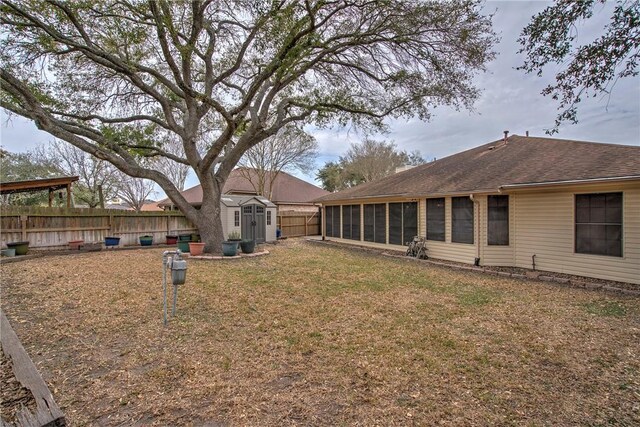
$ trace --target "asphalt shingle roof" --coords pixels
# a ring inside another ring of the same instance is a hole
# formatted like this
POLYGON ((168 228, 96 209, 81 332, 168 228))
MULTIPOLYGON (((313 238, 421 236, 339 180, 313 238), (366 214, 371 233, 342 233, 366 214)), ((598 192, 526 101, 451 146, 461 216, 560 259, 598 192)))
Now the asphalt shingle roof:
POLYGON ((417 197, 433 194, 497 191, 501 186, 562 181, 636 176, 640 177, 640 146, 619 145, 548 138, 512 135, 505 140, 501 139, 415 168, 316 199, 317 202, 388 196, 417 197))
MULTIPOLYGON (((329 193, 325 190, 291 175, 285 172, 280 172, 275 180, 271 201, 277 204, 298 203, 310 203, 315 199, 329 193)), ((231 173, 225 184, 223 191, 224 194, 255 194, 255 190, 251 183, 242 173, 239 169, 235 169, 231 173)), ((201 185, 197 185, 181 192, 184 198, 191 204, 201 204, 203 195, 201 185)), ((167 198, 157 203, 161 206, 171 205, 173 203, 167 198)), ((253 170, 248 170, 249 173, 254 173, 253 170)))

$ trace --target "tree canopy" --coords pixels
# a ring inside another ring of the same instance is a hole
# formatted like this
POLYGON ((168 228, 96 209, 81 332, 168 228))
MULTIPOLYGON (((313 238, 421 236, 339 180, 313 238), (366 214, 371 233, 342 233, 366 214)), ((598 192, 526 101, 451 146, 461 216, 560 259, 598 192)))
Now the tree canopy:
POLYGON ((555 82, 547 86, 541 93, 559 102, 559 113, 555 121, 555 127, 548 132, 555 133, 562 122, 577 123, 578 105, 584 97, 609 94, 618 79, 638 75, 638 64, 640 57, 640 2, 634 1, 618 0, 602 35, 588 43, 577 45, 579 25, 592 18, 598 4, 605 4, 604 0, 559 0, 534 17, 529 25, 525 27, 518 41, 522 46, 519 52, 527 55, 524 64, 519 68, 529 73, 533 72, 540 76, 548 64, 562 64, 562 69, 555 75, 555 82))
POLYGON ((252 185, 256 193, 271 200, 275 181, 281 171, 292 171, 297 170, 307 174, 315 168, 315 162, 318 144, 315 138, 296 126, 286 126, 275 135, 254 146, 246 152, 239 162, 239 171, 252 185))
POLYGON ((426 162, 418 151, 411 152, 399 151, 394 143, 365 138, 362 143, 352 143, 344 156, 341 156, 338 162, 328 162, 318 172, 316 177, 322 182, 322 186, 325 190, 333 192, 352 187, 361 183, 373 181, 395 173, 396 169, 403 166, 415 166, 426 162))
POLYGON ((481 4, 475 0, 407 2, 398 0, 308 1, 203 0, 199 1, 19 1, 3 0, 0 7, 2 28, 0 105, 6 110, 32 120, 41 129, 117 167, 130 176, 153 180, 199 229, 208 251, 218 251, 223 237, 220 216, 220 197, 225 181, 245 152, 290 124, 328 126, 335 123, 369 129, 382 129, 386 117, 417 117, 428 120, 432 106, 469 107, 479 95, 472 78, 492 59, 495 40, 489 17, 480 14, 481 4), (188 204, 168 176, 140 159, 160 156, 191 167, 204 190, 200 210, 188 204), (165 142, 174 139, 180 140, 183 150, 178 154, 165 149, 165 142))
MULTIPOLYGON (((48 159, 41 157, 37 152, 15 153, 0 149, 0 182, 7 182, 60 177, 63 173, 56 163, 48 159)), ((0 202, 4 204, 25 205, 44 205, 48 203, 48 193, 45 191, 38 192, 20 193, 4 195, 0 198, 0 202)))

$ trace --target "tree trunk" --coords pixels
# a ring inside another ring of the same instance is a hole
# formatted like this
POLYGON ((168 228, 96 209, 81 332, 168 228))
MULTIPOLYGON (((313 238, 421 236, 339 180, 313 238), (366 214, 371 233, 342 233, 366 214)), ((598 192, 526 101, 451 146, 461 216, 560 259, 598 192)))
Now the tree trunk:
POLYGON ((224 239, 221 214, 221 192, 219 187, 214 184, 210 191, 206 191, 203 185, 203 198, 201 207, 194 222, 200 233, 201 240, 205 245, 204 251, 208 253, 218 254, 222 254, 222 242, 224 239))

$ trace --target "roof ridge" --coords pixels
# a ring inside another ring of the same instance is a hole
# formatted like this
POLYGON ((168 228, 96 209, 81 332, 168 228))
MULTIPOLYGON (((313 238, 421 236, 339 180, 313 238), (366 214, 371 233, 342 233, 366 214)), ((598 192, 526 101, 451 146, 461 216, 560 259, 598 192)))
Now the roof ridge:
POLYGON ((604 142, 593 141, 579 140, 571 139, 557 138, 537 136, 525 136, 514 134, 508 137, 508 139, 515 137, 519 139, 536 139, 540 140, 566 143, 566 142, 582 144, 595 144, 603 146, 622 147, 634 147, 634 145, 624 144, 620 144, 604 142))

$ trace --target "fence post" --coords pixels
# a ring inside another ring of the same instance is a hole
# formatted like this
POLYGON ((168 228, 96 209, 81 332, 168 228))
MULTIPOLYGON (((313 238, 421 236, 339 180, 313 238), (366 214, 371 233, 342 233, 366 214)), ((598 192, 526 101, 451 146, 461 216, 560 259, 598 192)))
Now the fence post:
POLYGON ((305 237, 309 235, 308 232, 308 218, 306 214, 305 216, 305 237))
POLYGON ((21 228, 21 237, 23 241, 27 241, 27 226, 28 216, 26 215, 22 215, 20 216, 21 228))

